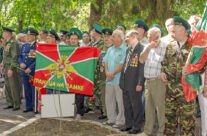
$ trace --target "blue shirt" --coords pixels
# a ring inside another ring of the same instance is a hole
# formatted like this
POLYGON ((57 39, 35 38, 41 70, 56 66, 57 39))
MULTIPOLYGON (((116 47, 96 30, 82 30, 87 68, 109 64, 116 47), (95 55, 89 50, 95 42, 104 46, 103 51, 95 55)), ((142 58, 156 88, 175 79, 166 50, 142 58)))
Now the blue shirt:
MULTIPOLYGON (((116 69, 119 64, 123 64, 124 63, 127 47, 126 48, 125 43, 123 43, 117 48, 115 48, 115 45, 114 45, 108 49, 106 54, 104 58, 103 57, 103 62, 106 63, 107 63, 108 67, 108 71, 111 72, 112 72, 116 69)), ((120 72, 116 74, 115 73, 113 80, 111 81, 107 81, 106 79, 106 84, 117 85, 119 84, 120 76, 121 72, 120 72)))

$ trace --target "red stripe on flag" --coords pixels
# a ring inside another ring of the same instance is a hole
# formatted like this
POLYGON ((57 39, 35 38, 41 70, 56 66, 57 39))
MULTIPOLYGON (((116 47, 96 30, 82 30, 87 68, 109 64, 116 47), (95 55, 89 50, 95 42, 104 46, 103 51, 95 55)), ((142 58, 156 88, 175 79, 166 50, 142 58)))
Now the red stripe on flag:
POLYGON ((96 57, 98 57, 101 51, 102 50, 97 49, 99 48, 93 47, 80 47, 76 49, 75 53, 73 53, 71 57, 69 59, 70 63, 73 62, 80 61, 91 58, 96 57))
POLYGON ((69 88, 69 92, 83 94, 88 95, 92 95, 93 93, 92 94, 93 87, 93 83, 82 77, 74 73, 71 73, 70 76, 72 78, 66 77, 65 77, 68 84, 67 85, 69 88), (82 88, 83 86, 83 90, 82 88))
POLYGON ((39 79, 42 81, 49 81, 49 79, 53 76, 51 75, 49 70, 38 70, 40 71, 35 71, 34 79, 33 84, 35 86, 42 87, 40 88, 44 87, 45 84, 40 83, 39 79))
POLYGON ((42 54, 43 54, 49 58, 55 60, 53 61, 57 61, 59 58, 60 60, 58 50, 58 45, 56 44, 49 44, 41 43, 37 43, 36 48, 36 50, 42 54))

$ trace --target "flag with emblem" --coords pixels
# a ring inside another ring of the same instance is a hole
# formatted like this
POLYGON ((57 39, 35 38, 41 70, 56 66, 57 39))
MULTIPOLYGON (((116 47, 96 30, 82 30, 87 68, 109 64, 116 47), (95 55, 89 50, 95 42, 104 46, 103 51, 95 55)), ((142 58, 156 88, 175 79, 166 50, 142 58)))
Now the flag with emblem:
POLYGON ((79 94, 92 95, 92 92, 94 84, 94 72, 97 64, 97 60, 99 55, 101 51, 98 48, 94 47, 84 47, 70 46, 53 44, 49 44, 37 43, 36 48, 36 63, 34 79, 33 80, 34 86, 51 89, 58 90, 66 92, 79 93, 79 94))
POLYGON ((199 73, 203 71, 207 61, 207 4, 206 4, 204 12, 202 18, 199 22, 196 27, 198 29, 193 32, 192 33, 188 41, 192 46, 191 53, 190 51, 189 57, 186 63, 188 74, 184 76, 182 76, 182 85, 185 95, 186 101, 189 102, 197 97, 197 91, 202 91, 202 88, 200 88, 200 80, 199 73))

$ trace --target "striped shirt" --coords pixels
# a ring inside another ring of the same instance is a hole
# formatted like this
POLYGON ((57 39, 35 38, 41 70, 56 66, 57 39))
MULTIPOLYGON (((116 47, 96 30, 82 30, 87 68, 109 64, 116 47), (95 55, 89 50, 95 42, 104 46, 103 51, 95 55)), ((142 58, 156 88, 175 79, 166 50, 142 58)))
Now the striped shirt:
MULTIPOLYGON (((160 76, 161 70, 161 62, 163 61, 167 45, 164 42, 160 41, 160 43, 158 47, 157 48, 153 48, 151 49, 145 62, 144 71, 144 77, 147 78, 155 78, 160 76)), ((144 48, 146 49, 149 45, 148 45, 144 48)))

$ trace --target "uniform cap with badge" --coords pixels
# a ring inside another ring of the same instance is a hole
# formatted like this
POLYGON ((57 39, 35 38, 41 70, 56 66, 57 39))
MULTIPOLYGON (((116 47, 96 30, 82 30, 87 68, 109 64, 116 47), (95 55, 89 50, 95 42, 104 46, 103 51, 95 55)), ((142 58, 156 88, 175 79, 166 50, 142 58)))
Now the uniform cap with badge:
POLYGON ((11 33, 15 31, 10 27, 8 27, 2 26, 3 31, 11 32, 11 33))
POLYGON ((135 22, 135 28, 142 28, 147 32, 149 28, 145 22, 140 19, 136 19, 135 22))
POLYGON ((77 28, 71 28, 68 35, 69 35, 69 37, 72 35, 77 35, 80 41, 82 39, 82 35, 81 31, 77 28))
POLYGON ((33 28, 28 28, 27 34, 32 35, 38 36, 37 35, 39 34, 38 31, 33 28))
POLYGON ((102 31, 104 35, 110 35, 108 36, 112 35, 113 31, 112 29, 106 28, 102 30, 102 31))
POLYGON ((27 34, 28 30, 28 28, 26 28, 20 31, 20 33, 22 33, 27 34))
POLYGON ((56 39, 56 40, 60 40, 60 39, 56 32, 52 27, 49 31, 48 35, 56 39))
POLYGON ((174 18, 173 16, 173 21, 174 25, 180 25, 184 26, 189 35, 191 34, 191 27, 189 23, 187 21, 180 17, 176 16, 174 18))
POLYGON ((96 32, 100 34, 102 34, 102 29, 100 25, 96 24, 93 25, 93 26, 96 32))
POLYGON ((82 35, 86 33, 86 34, 90 34, 89 33, 88 31, 84 31, 83 30, 82 35))

